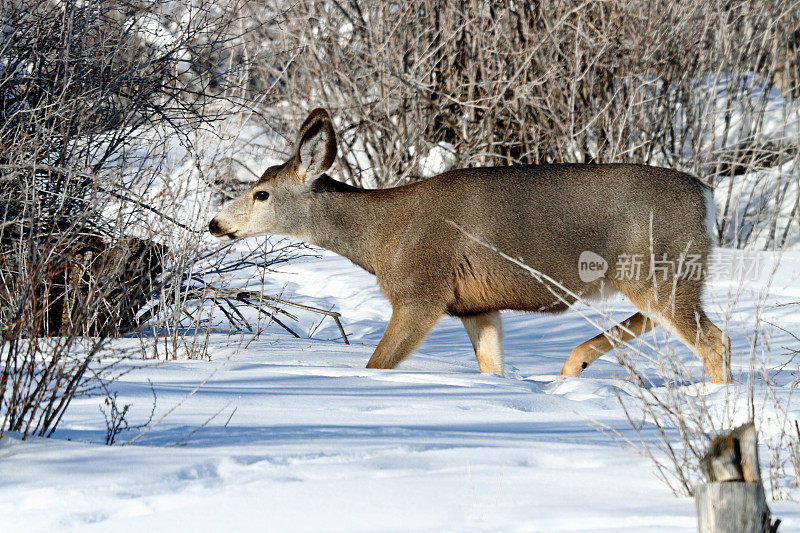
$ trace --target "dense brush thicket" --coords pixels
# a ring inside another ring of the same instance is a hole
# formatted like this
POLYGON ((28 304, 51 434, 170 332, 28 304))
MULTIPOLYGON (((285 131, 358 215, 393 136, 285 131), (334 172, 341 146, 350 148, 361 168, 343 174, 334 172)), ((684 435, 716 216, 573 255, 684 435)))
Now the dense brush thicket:
POLYGON ((718 225, 720 242, 742 246, 754 242, 771 249, 796 240, 800 226, 797 209, 799 132, 797 99, 800 95, 800 10, 789 0, 599 1, 482 1, 306 0, 297 4, 276 24, 263 28, 281 59, 266 70, 291 106, 300 107, 289 120, 297 122, 310 107, 324 104, 339 123, 341 155, 339 173, 356 184, 387 186, 435 173, 450 165, 533 164, 552 162, 634 162, 659 165, 693 172, 721 189, 716 199, 725 198, 718 225), (757 187, 739 177, 772 169, 757 187))
POLYGON ((159 284, 168 250, 150 239, 131 238, 133 215, 120 210, 121 202, 147 209, 135 196, 158 176, 157 145, 166 142, 165 130, 179 135, 208 123, 219 115, 220 101, 235 103, 238 75, 244 63, 232 46, 245 32, 234 15, 236 3, 189 2, 177 6, 170 2, 114 1, 34 1, 0 2, 0 291, 0 437, 4 429, 37 434, 50 434, 73 395, 87 386, 86 373, 103 340, 82 339, 90 344, 75 350, 77 336, 118 334, 135 326, 135 315, 159 284))

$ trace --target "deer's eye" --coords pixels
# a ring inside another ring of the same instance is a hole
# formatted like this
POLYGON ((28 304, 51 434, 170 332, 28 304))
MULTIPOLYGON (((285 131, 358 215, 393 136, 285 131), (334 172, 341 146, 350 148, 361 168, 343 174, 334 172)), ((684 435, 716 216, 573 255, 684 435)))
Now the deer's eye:
POLYGON ((266 191, 257 191, 254 196, 255 200, 262 201, 266 201, 269 197, 269 193, 266 191))

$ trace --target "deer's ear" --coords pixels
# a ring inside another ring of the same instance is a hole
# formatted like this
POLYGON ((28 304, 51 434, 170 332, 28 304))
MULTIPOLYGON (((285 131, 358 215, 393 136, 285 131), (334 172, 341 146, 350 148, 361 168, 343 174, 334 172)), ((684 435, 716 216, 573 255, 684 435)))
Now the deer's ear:
POLYGON ((329 169, 335 160, 336 152, 336 142, 334 129, 329 115, 324 109, 318 108, 311 112, 301 127, 298 136, 298 144, 296 156, 298 174, 306 180, 313 178, 329 169))

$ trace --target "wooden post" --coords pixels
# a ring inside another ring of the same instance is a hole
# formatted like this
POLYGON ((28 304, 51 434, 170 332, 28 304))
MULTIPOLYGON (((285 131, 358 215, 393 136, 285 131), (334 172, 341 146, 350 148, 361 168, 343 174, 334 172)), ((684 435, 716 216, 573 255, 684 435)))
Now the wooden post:
POLYGON ((695 500, 698 517, 699 533, 773 533, 777 531, 780 520, 772 522, 761 480, 757 449, 757 436, 754 424, 750 422, 731 431, 718 435, 714 440, 709 451, 701 461, 701 467, 709 482, 696 488, 695 493, 695 500))

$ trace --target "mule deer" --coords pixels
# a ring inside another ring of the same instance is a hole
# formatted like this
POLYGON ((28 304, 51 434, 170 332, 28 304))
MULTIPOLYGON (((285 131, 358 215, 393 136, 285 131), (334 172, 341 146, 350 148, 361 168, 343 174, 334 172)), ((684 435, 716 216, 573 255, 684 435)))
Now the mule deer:
POLYGON ((677 268, 662 280, 654 266, 659 258, 669 258, 677 264, 687 258, 704 269, 711 246, 710 231, 714 218, 710 189, 693 176, 667 169, 631 164, 586 165, 576 164, 474 168, 452 170, 423 181, 388 189, 366 190, 341 183, 324 174, 334 162, 337 148, 333 125, 326 110, 316 108, 301 125, 295 155, 282 165, 270 167, 247 192, 234 200, 209 223, 209 232, 222 239, 237 239, 266 233, 286 233, 338 253, 376 276, 381 291, 391 302, 393 313, 384 334, 368 363, 367 368, 394 368, 413 351, 443 313, 460 317, 471 341, 481 372, 503 373, 501 310, 561 312, 576 300, 574 296, 591 297, 611 288, 622 293, 640 310, 620 325, 578 346, 569 355, 560 373, 575 376, 614 345, 647 331, 656 323, 671 330, 698 355, 714 383, 728 381, 729 340, 708 318, 701 307, 702 276, 681 275, 677 268), (623 257, 640 258, 641 276, 609 271, 582 277, 578 262, 584 252, 600 263, 623 257), (558 281, 573 297, 555 298, 551 288, 462 232, 449 222, 468 228, 479 239, 558 281))

